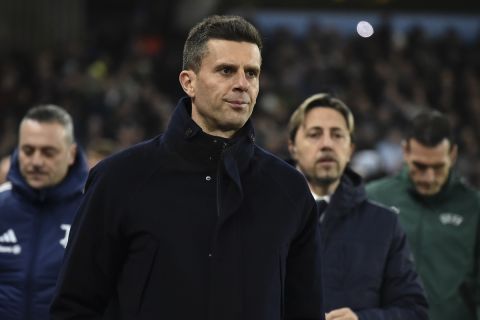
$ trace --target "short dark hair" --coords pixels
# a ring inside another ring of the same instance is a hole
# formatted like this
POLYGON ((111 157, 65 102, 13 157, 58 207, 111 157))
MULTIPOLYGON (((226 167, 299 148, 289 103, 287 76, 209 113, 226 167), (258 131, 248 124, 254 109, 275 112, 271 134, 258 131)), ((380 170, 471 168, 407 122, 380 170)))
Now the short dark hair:
POLYGON ((445 139, 447 139, 450 143, 451 147, 455 146, 453 130, 448 118, 440 112, 435 110, 425 110, 418 113, 412 120, 409 128, 406 133, 405 139, 408 146, 410 139, 414 139, 426 147, 435 147, 445 139))
POLYGON ((44 123, 50 123, 54 122, 60 124, 65 128, 66 134, 66 138, 69 143, 74 143, 74 133, 73 122, 71 117, 69 113, 62 108, 58 106, 50 104, 51 105, 41 105, 31 108, 23 118, 22 122, 26 120, 33 120, 37 122, 44 123))
POLYGON ((289 139, 293 142, 295 141, 295 137, 299 127, 303 124, 306 115, 312 108, 330 108, 336 110, 344 117, 350 136, 352 143, 354 140, 354 119, 353 114, 348 106, 339 99, 334 97, 327 93, 317 93, 304 100, 291 116, 288 126, 289 139))
POLYGON ((183 70, 190 69, 197 73, 200 69, 202 60, 207 52, 207 44, 208 40, 213 39, 228 40, 233 41, 255 43, 261 51, 262 47, 262 39, 257 29, 250 23, 240 16, 232 16, 226 15, 224 16, 214 15, 206 18, 192 28, 189 33, 183 49, 183 70))

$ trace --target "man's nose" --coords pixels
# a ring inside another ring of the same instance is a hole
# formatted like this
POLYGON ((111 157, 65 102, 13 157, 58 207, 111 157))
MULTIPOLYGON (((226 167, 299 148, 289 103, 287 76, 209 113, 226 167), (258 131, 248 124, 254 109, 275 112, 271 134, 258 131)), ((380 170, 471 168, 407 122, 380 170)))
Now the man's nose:
POLYGON ((333 146, 333 142, 332 137, 328 134, 323 134, 321 138, 319 140, 319 144, 321 149, 326 148, 330 148, 333 146))
POLYGON ((242 71, 243 72, 238 72, 235 78, 235 88, 236 88, 243 91, 247 91, 250 85, 250 83, 247 78, 246 74, 242 71))
POLYGON ((433 168, 429 167, 423 171, 423 177, 426 181, 430 182, 434 181, 435 177, 435 172, 433 168))
POLYGON ((36 166, 42 166, 44 162, 44 157, 40 154, 41 153, 37 151, 35 152, 34 152, 31 158, 32 160, 32 164, 36 166))

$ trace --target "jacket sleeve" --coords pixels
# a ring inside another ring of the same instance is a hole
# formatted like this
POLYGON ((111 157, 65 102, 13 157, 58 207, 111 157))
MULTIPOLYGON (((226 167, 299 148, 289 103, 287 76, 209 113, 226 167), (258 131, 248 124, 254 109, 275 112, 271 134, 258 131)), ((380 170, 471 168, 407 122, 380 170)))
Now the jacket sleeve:
POLYGON ((408 246, 406 236, 396 217, 395 221, 392 241, 385 266, 383 283, 381 291, 381 296, 383 308, 368 309, 355 311, 360 320, 402 320, 406 319, 413 320, 428 320, 428 305, 421 281, 414 268, 411 253, 408 246))
MULTIPOLYGON (((462 299, 464 304, 470 315, 471 319, 480 320, 480 220, 478 218, 476 228, 476 238, 474 251, 474 255, 471 260, 473 263, 471 270, 472 271, 466 272, 465 278, 458 288, 460 298, 462 299)), ((479 214, 478 209, 480 206, 480 193, 476 192, 476 202, 475 211, 478 216, 479 214)))
POLYGON ((101 319, 109 303, 115 284, 122 257, 119 249, 123 247, 118 237, 117 228, 113 213, 118 214, 118 200, 114 199, 111 190, 115 188, 108 183, 94 170, 87 180, 85 196, 80 206, 73 224, 62 268, 57 285, 56 291, 50 311, 52 320, 80 319, 101 319))
POLYGON ((292 243, 288 252, 287 261, 285 300, 285 319, 290 320, 314 320, 324 319, 323 294, 321 263, 320 231, 318 221, 318 212, 312 197, 311 201, 307 201, 308 214, 304 215, 300 231, 292 243))

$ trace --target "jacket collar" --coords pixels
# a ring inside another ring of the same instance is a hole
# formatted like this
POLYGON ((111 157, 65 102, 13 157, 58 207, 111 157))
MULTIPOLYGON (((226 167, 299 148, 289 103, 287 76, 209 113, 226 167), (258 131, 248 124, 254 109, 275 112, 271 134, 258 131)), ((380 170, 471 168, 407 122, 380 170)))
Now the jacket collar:
POLYGON ((446 182, 438 193, 432 196, 427 197, 419 194, 416 190, 415 186, 409 175, 408 167, 405 164, 399 176, 401 180, 406 184, 408 192, 414 197, 425 203, 430 204, 436 204, 440 201, 444 201, 447 197, 450 192, 459 181, 459 178, 452 168, 450 172, 446 182))
POLYGON ((189 97, 184 97, 178 103, 173 113, 163 138, 169 150, 178 153, 183 159, 188 161, 188 166, 190 170, 194 169, 204 170, 210 167, 212 162, 216 164, 221 155, 224 159, 224 165, 233 162, 241 171, 245 169, 253 155, 255 136, 254 130, 250 120, 237 132, 233 138, 227 139, 207 134, 191 119, 191 101, 189 97))
POLYGON ((30 187, 20 172, 18 154, 18 149, 15 150, 12 156, 12 164, 8 173, 7 178, 12 184, 12 189, 28 199, 33 202, 57 202, 77 195, 82 193, 88 174, 88 166, 85 155, 79 147, 78 149, 74 163, 70 168, 65 178, 58 184, 54 186, 41 189, 35 189, 30 187))
POLYGON ((190 172, 204 172, 215 168, 218 174, 217 178, 219 185, 219 205, 221 213, 225 218, 238 209, 243 200, 243 191, 241 178, 242 174, 248 167, 253 157, 255 145, 255 134, 250 119, 231 139, 227 139, 206 134, 191 118, 191 99, 185 96, 178 103, 173 113, 166 131, 163 137, 167 150, 173 155, 177 155, 178 159, 174 165, 178 169, 190 172))
POLYGON ((339 185, 333 194, 329 205, 326 210, 326 217, 331 216, 340 217, 346 215, 355 207, 360 203, 366 200, 366 192, 364 186, 363 180, 360 175, 347 166, 341 178, 339 185))

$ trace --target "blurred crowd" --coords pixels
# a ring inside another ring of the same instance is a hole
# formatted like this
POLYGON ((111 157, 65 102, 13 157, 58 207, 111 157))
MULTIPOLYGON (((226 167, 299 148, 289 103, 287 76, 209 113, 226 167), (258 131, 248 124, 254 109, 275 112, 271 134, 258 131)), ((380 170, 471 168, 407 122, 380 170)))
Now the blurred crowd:
MULTIPOLYGON (((356 153, 352 164, 367 180, 395 172, 402 166, 400 144, 403 127, 412 115, 424 108, 435 108, 447 114, 454 123, 460 149, 460 156, 457 168, 472 185, 480 186, 479 146, 480 132, 480 35, 473 41, 466 41, 453 29, 446 30, 441 36, 431 37, 420 27, 414 27, 402 34, 393 31, 386 20, 375 28, 375 34, 369 38, 362 38, 355 34, 345 37, 335 30, 313 23, 303 35, 293 34, 288 27, 280 27, 265 35, 260 93, 253 119, 259 144, 283 158, 288 157, 286 124, 293 109, 308 96, 316 92, 330 92, 346 102, 354 113, 356 121, 356 153)), ((181 65, 181 44, 187 35, 171 32, 167 35, 136 35, 113 43, 98 41, 74 41, 65 46, 34 52, 9 52, 0 56, 0 157, 6 156, 15 148, 18 122, 28 108, 41 103, 53 103, 64 107, 74 118, 78 142, 91 154, 107 154, 156 135, 164 130, 170 114, 182 92, 177 80, 181 65)))

